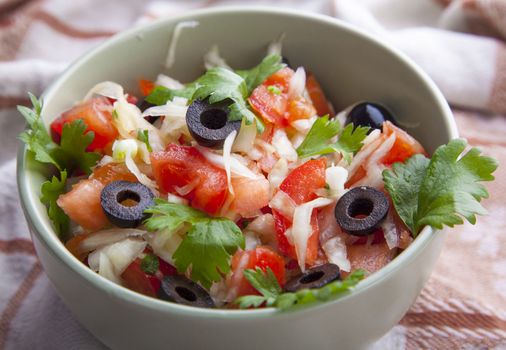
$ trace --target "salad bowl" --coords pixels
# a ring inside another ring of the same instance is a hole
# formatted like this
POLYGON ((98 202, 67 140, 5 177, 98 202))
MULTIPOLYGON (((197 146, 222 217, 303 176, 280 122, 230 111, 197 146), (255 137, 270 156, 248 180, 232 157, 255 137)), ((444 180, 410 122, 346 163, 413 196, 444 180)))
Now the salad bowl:
MULTIPOLYGON (((89 269, 68 252, 53 230, 44 206, 39 200, 41 183, 49 176, 22 146, 18 160, 18 184, 22 204, 36 250, 43 267, 62 299, 79 321, 104 344, 114 349, 160 348, 187 349, 213 348, 228 349, 308 349, 365 349, 399 322, 415 300, 429 276, 442 247, 445 233, 426 227, 408 248, 386 266, 359 283, 352 292, 337 300, 284 312, 271 308, 252 310, 202 309, 169 303, 144 296, 112 283, 89 269)), ((135 92, 138 78, 153 78, 164 69, 171 36, 176 25, 183 21, 197 21, 199 26, 188 30, 180 37, 175 54, 175 63, 167 73, 181 81, 191 81, 202 73, 202 57, 215 43, 234 68, 250 67, 262 58, 269 43, 283 34, 283 55, 289 58, 292 65, 310 67, 336 109, 341 110, 358 101, 368 100, 379 101, 389 106, 401 125, 421 143, 429 154, 439 146, 457 137, 457 129, 450 110, 444 98, 432 81, 406 57, 389 46, 346 24, 332 18, 291 11, 252 7, 234 7, 199 11, 134 28, 110 39, 71 65, 44 93, 43 120, 48 124, 98 82, 108 80, 117 82, 135 92)))

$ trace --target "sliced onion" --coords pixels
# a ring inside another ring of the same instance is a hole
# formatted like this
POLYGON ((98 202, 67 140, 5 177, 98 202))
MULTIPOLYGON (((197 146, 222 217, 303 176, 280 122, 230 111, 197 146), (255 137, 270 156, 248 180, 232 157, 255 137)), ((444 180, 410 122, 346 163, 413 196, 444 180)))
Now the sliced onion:
POLYGON ((282 33, 277 40, 272 41, 269 45, 268 47, 267 54, 270 55, 282 55, 282 43, 284 39, 285 35, 285 33, 282 33))
POLYGON ((331 197, 336 198, 340 198, 344 194, 345 190, 344 186, 347 181, 348 177, 348 172, 345 168, 338 166, 331 166, 325 170, 326 182, 328 184, 330 192, 331 197))
POLYGON ((221 56, 217 45, 213 45, 209 51, 204 55, 204 65, 207 71, 208 70, 212 68, 219 67, 226 69, 231 70, 233 70, 232 69, 221 56))
POLYGON ((280 158, 276 163, 269 174, 268 175, 268 180, 270 184, 271 190, 274 190, 278 188, 289 173, 288 163, 286 159, 284 158, 280 158))
POLYGON ((247 229, 248 230, 255 232, 260 235, 260 237, 263 243, 267 243, 271 242, 275 240, 275 222, 272 214, 264 214, 255 218, 252 222, 248 224, 247 229))
POLYGON ((223 145, 223 158, 224 168, 226 173, 229 192, 232 195, 234 195, 234 190, 231 181, 231 156, 232 146, 236 137, 238 131, 234 130, 233 130, 226 138, 223 145))
POLYGON ((257 133, 256 127, 254 123, 247 125, 245 119, 242 119, 241 127, 233 145, 232 150, 234 152, 238 152, 247 153, 253 149, 254 144, 257 133))
POLYGON ((291 197, 282 190, 278 190, 269 203, 269 207, 278 212, 288 219, 292 220, 296 206, 296 204, 291 197))
MULTIPOLYGON (((251 179, 256 179, 260 177, 256 174, 240 161, 240 156, 232 153, 230 160, 230 171, 233 176, 245 177, 251 179)), ((225 168, 224 160, 222 155, 213 152, 208 149, 201 146, 195 146, 201 153, 205 158, 213 164, 223 169, 225 168)))
POLYGON ((108 155, 104 155, 101 160, 96 164, 100 167, 108 164, 114 162, 114 158, 108 155))
POLYGON ((175 195, 171 193, 168 193, 167 196, 167 201, 171 203, 179 204, 188 205, 188 200, 185 200, 187 199, 175 195))
POLYGON ((174 261, 172 257, 182 241, 182 237, 176 232, 159 231, 153 235, 148 238, 148 242, 154 253, 161 258, 171 264, 174 264, 174 261))
POLYGON ((158 186, 156 182, 152 180, 143 173, 140 170, 135 162, 132 158, 131 155, 127 154, 125 158, 125 164, 129 170, 131 172, 135 175, 139 182, 151 189, 154 193, 155 195, 158 194, 158 186))
POLYGON ((250 231, 246 231, 244 234, 245 242, 245 250, 253 250, 258 246, 262 243, 261 242, 260 240, 254 232, 250 231))
POLYGON ((288 162, 293 162, 297 161, 298 157, 297 152, 288 138, 286 133, 284 129, 279 129, 275 131, 271 142, 280 158, 285 158, 288 162))
POLYGON ((389 248, 389 249, 393 249, 397 247, 399 247, 400 239, 395 222, 394 222, 392 214, 392 211, 390 211, 381 225, 384 234, 385 240, 389 248))
POLYGON ((173 103, 169 101, 164 105, 158 106, 154 106, 147 109, 142 113, 142 117, 153 116, 170 116, 182 118, 185 118, 186 114, 187 108, 186 106, 182 106, 179 104, 173 103))
POLYGON ((131 237, 141 237, 147 234, 147 231, 136 229, 125 229, 115 228, 113 229, 103 230, 92 233, 90 236, 83 240, 79 246, 80 252, 85 253, 90 252, 97 249, 105 246, 111 244, 118 242, 126 238, 131 237))
POLYGON ((307 134, 313 125, 314 123, 318 118, 317 116, 313 116, 307 119, 300 119, 294 120, 291 124, 291 126, 299 132, 303 134, 307 134))
POLYGON ((351 264, 347 257, 347 251, 345 241, 341 236, 334 236, 326 241, 322 246, 322 248, 329 262, 337 265, 342 271, 350 272, 351 268, 351 264))
POLYGON ((89 90, 84 99, 87 100, 91 98, 96 95, 104 96, 110 98, 117 100, 124 98, 124 90, 122 86, 114 82, 109 81, 105 81, 97 84, 89 90))
POLYGON ((175 55, 177 44, 181 35, 183 30, 187 28, 194 28, 199 25, 199 21, 183 21, 178 23, 177 23, 173 31, 167 55, 165 62, 165 68, 168 69, 172 67, 175 62, 175 55))
POLYGON ((305 272, 307 241, 312 233, 311 216, 314 209, 326 206, 334 202, 330 199, 324 198, 318 198, 314 200, 296 207, 293 217, 293 222, 290 234, 291 237, 296 250, 298 263, 301 270, 305 272))
POLYGON ((128 238, 119 242, 108 245, 90 254, 88 260, 89 266, 94 270, 104 277, 116 283, 121 283, 121 275, 126 268, 136 259, 138 255, 142 253, 147 245, 147 241, 136 239, 128 238))
POLYGON ((178 187, 179 186, 174 187, 175 190, 179 195, 184 196, 188 194, 195 189, 198 184, 200 183, 200 179, 196 177, 189 183, 184 186, 178 187))
POLYGON ((184 85, 180 82, 179 81, 168 76, 163 74, 159 74, 156 79, 155 84, 157 86, 163 86, 167 88, 175 90, 179 90, 184 88, 184 85))
POLYGON ((294 97, 303 95, 305 89, 306 83, 306 75, 305 71, 303 67, 298 67, 295 72, 290 81, 289 85, 288 96, 293 98, 294 97))
POLYGON ((231 302, 237 298, 238 294, 238 288, 241 283, 240 282, 243 278, 243 272, 249 262, 250 256, 249 254, 242 254, 239 261, 237 268, 233 272, 228 278, 227 284, 231 286, 231 287, 228 291, 226 298, 226 301, 231 302))
POLYGON ((379 162, 388 154, 394 144, 396 139, 396 135, 392 134, 381 144, 369 158, 365 164, 366 176, 356 183, 357 186, 364 185, 379 188, 383 186, 382 172, 385 168, 385 166, 379 162))
POLYGON ((379 137, 370 143, 366 146, 362 147, 362 148, 353 158, 351 164, 347 167, 349 179, 352 178, 355 173, 360 167, 360 166, 364 165, 369 156, 379 147, 383 140, 383 137, 379 137))

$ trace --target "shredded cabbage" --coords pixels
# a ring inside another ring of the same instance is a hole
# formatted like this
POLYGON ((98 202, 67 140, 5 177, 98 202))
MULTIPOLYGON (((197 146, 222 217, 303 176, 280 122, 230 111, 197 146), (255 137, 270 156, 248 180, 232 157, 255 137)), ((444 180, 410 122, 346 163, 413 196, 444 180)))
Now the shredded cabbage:
POLYGON ((269 203, 269 207, 277 211, 282 214, 286 218, 291 220, 294 214, 295 209, 296 205, 292 198, 282 190, 278 190, 272 198, 269 203))
POLYGON ((278 38, 278 39, 270 43, 268 47, 267 54, 270 55, 282 55, 282 43, 285 37, 285 33, 282 33, 278 38))
POLYGON ((286 159, 284 158, 280 158, 276 163, 269 174, 268 175, 268 180, 270 184, 271 188, 272 192, 273 191, 279 187, 288 174, 289 172, 288 163, 286 159))
POLYGON ((156 79, 155 84, 157 86, 163 86, 170 89, 176 90, 183 89, 184 85, 180 82, 179 81, 168 76, 164 74, 159 74, 156 79))
POLYGON ((232 152, 239 152, 246 153, 250 152, 253 148, 255 140, 257 133, 256 127, 254 123, 247 125, 245 119, 243 119, 241 125, 239 132, 232 147, 232 152))
POLYGON ((93 233, 85 239, 80 243, 79 250, 83 252, 90 252, 97 249, 120 241, 126 238, 131 237, 141 237, 147 235, 147 231, 136 229, 128 229, 114 228, 112 229, 102 230, 93 233))
POLYGON ((109 81, 105 81, 95 85, 95 86, 91 88, 85 96, 83 100, 85 101, 91 98, 95 95, 99 95, 118 100, 124 98, 124 90, 122 86, 114 82, 109 81))
POLYGON ((170 69, 175 62, 175 53, 178 41, 183 30, 187 28, 194 28, 199 25, 199 21, 184 21, 176 24, 175 28, 174 28, 169 47, 165 63, 165 68, 170 69))
POLYGON ((347 253, 346 246, 344 239, 340 236, 334 236, 326 241, 322 246, 322 248, 330 263, 336 264, 342 271, 350 272, 351 268, 351 264, 347 257, 347 253))
POLYGON ((312 213, 315 208, 323 207, 328 205, 333 202, 331 199, 323 198, 319 198, 296 207, 294 212, 291 232, 286 231, 287 238, 289 233, 295 247, 298 263, 301 270, 305 272, 307 241, 312 233, 311 218, 312 213))
POLYGON ((294 97, 303 95, 305 89, 306 83, 306 75, 305 71, 303 67, 298 67, 291 79, 289 84, 289 88, 288 93, 289 97, 294 97))
POLYGON ((279 129, 275 131, 275 132, 272 138, 272 142, 271 142, 280 158, 285 158, 288 162, 293 162, 297 161, 298 157, 297 152, 288 138, 286 133, 284 129, 279 129))
POLYGON ((347 181, 348 177, 348 172, 345 168, 338 166, 331 166, 325 170, 326 180, 327 185, 328 183, 329 189, 330 197, 336 199, 341 197, 345 192, 344 186, 347 181))
POLYGON ((223 145, 223 158, 224 168, 226 173, 229 192, 232 195, 234 195, 234 190, 231 181, 231 156, 232 146, 236 137, 238 131, 234 130, 233 130, 226 138, 223 145))
POLYGON ((223 57, 220 56, 219 50, 217 45, 213 45, 209 51, 204 55, 204 65, 207 70, 211 69, 212 68, 219 67, 230 70, 233 70, 226 62, 223 57))
MULTIPOLYGON (((256 174, 240 161, 241 157, 235 154, 232 154, 230 160, 230 169, 232 176, 245 177, 251 179, 256 179, 260 177, 258 174, 256 174)), ((202 153, 205 158, 213 164, 225 170, 225 164, 222 155, 213 152, 206 148, 197 145, 196 148, 202 153)))

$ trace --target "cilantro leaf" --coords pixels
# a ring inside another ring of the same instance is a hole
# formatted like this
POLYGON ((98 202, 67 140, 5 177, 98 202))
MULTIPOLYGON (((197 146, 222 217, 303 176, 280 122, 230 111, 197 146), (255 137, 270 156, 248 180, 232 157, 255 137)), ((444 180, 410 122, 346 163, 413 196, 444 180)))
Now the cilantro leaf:
POLYGON ((316 120, 300 146, 296 149, 299 157, 304 158, 336 152, 340 152, 348 163, 350 163, 352 155, 360 150, 363 146, 363 142, 370 128, 361 126, 355 127, 349 123, 345 128, 341 130, 341 125, 337 119, 328 121, 330 116, 326 115, 316 120), (334 143, 328 142, 339 133, 338 140, 334 143))
POLYGON ((248 70, 237 71, 237 74, 244 78, 247 88, 248 94, 247 92, 248 97, 256 87, 261 84, 270 76, 280 70, 286 65, 282 63, 282 57, 276 54, 272 54, 265 57, 262 62, 252 69, 248 70))
POLYGON ((152 152, 153 150, 149 141, 149 135, 148 130, 141 130, 139 129, 137 133, 137 139, 142 142, 145 143, 149 152, 152 152))
POLYGON ((17 109, 23 116, 27 122, 29 128, 21 133, 19 137, 27 146, 28 150, 34 153, 36 160, 42 163, 54 164, 59 170, 63 170, 58 162, 54 157, 53 153, 57 145, 52 140, 45 127, 40 115, 42 107, 42 101, 37 99, 33 94, 28 93, 33 105, 33 109, 23 106, 18 106, 17 109))
POLYGON ((86 132, 86 126, 83 120, 80 119, 64 124, 61 137, 60 145, 54 143, 46 129, 41 117, 42 101, 36 98, 33 94, 29 93, 33 105, 33 109, 23 106, 18 106, 18 110, 24 117, 28 124, 28 128, 20 134, 19 138, 27 145, 28 150, 35 154, 35 159, 42 163, 53 164, 59 171, 66 170, 69 175, 77 169, 89 174, 91 169, 100 157, 99 153, 91 152, 87 152, 86 149, 94 138, 94 132, 86 132))
POLYGON ((243 234, 237 225, 231 220, 224 218, 213 218, 200 211, 184 205, 172 203, 157 198, 154 205, 144 212, 155 215, 144 222, 149 231, 160 230, 174 230, 184 223, 191 226, 183 240, 172 256, 179 272, 186 272, 191 266, 191 276, 193 280, 201 283, 204 287, 209 288, 213 282, 221 280, 223 275, 230 271, 230 259, 238 248, 244 248, 245 243, 243 234))
POLYGON ((482 215, 487 213, 480 203, 481 199, 489 197, 485 187, 478 182, 487 181, 492 181, 494 178, 492 174, 497 168, 497 161, 490 157, 480 155, 480 150, 472 148, 464 154, 467 143, 464 139, 455 139, 437 149, 430 161, 421 159, 424 156, 414 156, 403 164, 396 164, 390 169, 383 172, 385 187, 391 195, 395 207, 401 218, 416 236, 424 226, 428 225, 441 230, 445 225, 452 227, 457 224, 463 224, 463 217, 473 225, 476 221, 476 214, 482 215))
POLYGON ((245 270, 244 275, 248 280, 263 296, 254 296, 250 295, 238 297, 235 302, 241 308, 259 307, 265 303, 266 306, 274 306, 282 310, 290 309, 295 306, 309 304, 320 301, 327 301, 338 297, 344 294, 354 287, 365 275, 365 271, 360 269, 353 272, 344 281, 334 281, 320 288, 314 289, 303 289, 293 293, 289 292, 283 293, 272 271, 268 268, 266 272, 260 269, 255 270, 245 270))
POLYGON ((155 105, 163 105, 172 100, 176 97, 183 97, 189 100, 191 99, 197 87, 195 83, 188 84, 182 89, 177 90, 168 88, 163 86, 156 86, 153 90, 145 99, 148 102, 155 105))
POLYGON ((87 152, 86 148, 90 145, 94 138, 94 134, 92 131, 86 132, 86 125, 82 119, 77 119, 69 123, 64 123, 60 144, 53 152, 54 156, 62 166, 65 169, 72 174, 75 170, 79 169, 85 173, 90 174, 92 168, 100 158, 100 154, 95 152, 87 152))
POLYGON ((56 232, 61 239, 65 239, 65 236, 69 229, 69 218, 62 209, 58 206, 56 202, 59 196, 65 192, 65 186, 67 178, 67 171, 60 171, 60 180, 54 175, 51 180, 44 182, 41 187, 41 194, 40 201, 48 207, 48 215, 53 223, 56 232))
POLYGON ((153 275, 158 271, 159 267, 159 262, 158 257, 153 254, 148 254, 144 256, 144 257, 141 261, 140 266, 143 272, 147 273, 145 274, 153 275))

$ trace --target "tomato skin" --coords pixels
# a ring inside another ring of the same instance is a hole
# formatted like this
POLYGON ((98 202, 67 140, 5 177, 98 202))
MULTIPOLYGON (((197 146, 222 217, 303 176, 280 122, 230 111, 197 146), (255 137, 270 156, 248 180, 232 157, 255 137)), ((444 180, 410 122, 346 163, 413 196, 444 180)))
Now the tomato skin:
POLYGON ((139 293, 156 298, 159 290, 161 286, 161 282, 156 276, 147 274, 142 270, 141 265, 141 258, 136 258, 125 270, 121 275, 124 285, 128 288, 139 293))
POLYGON ((316 194, 314 193, 316 190, 325 186, 325 178, 326 160, 322 158, 314 160, 310 160, 291 171, 281 184, 279 188, 291 197, 297 205, 305 203, 316 198, 316 194))
POLYGON ((311 103, 301 96, 298 96, 290 100, 288 107, 288 122, 291 123, 296 120, 304 119, 308 119, 317 114, 316 110, 311 103))
POLYGON ((50 127, 53 140, 58 143, 60 142, 64 124, 69 123, 78 119, 82 119, 87 127, 86 132, 93 131, 95 136, 92 142, 86 150, 91 151, 102 150, 117 138, 118 133, 112 122, 112 102, 105 97, 98 96, 92 98, 77 105, 60 115, 57 119, 52 122, 50 127))
POLYGON ((318 116, 331 115, 329 116, 335 115, 319 83, 316 78, 312 73, 308 73, 306 81, 306 88, 310 97, 314 107, 318 115, 318 116))
POLYGON ((426 153, 423 147, 420 143, 407 133, 393 124, 389 121, 386 121, 383 125, 383 132, 387 137, 392 134, 396 134, 396 139, 394 144, 391 149, 386 156, 382 159, 382 163, 388 166, 396 162, 403 162, 415 154, 426 154, 426 153))
MULTIPOLYGON (((292 170, 281 184, 280 189, 290 196, 297 206, 317 198, 315 191, 325 186, 325 174, 326 162, 323 158, 309 161, 292 170)), ((276 234, 279 251, 286 256, 297 259, 295 248, 288 240, 286 236, 286 230, 292 226, 292 222, 273 209, 273 214, 275 222, 276 234)), ((306 262, 310 267, 316 260, 318 255, 319 239, 319 232, 317 216, 317 211, 314 210, 311 217, 312 233, 308 239, 306 253, 306 262)))
POLYGON ((289 88, 290 82, 295 72, 289 67, 285 67, 280 70, 274 73, 270 76, 264 81, 263 85, 268 86, 273 85, 281 89, 282 93, 287 93, 289 88))
POLYGON ((140 91, 143 96, 147 96, 152 92, 155 87, 155 83, 153 81, 144 79, 140 79, 138 83, 140 91))
POLYGON ((162 191, 177 194, 175 188, 187 185, 195 181, 195 188, 184 197, 191 202, 192 207, 203 210, 211 214, 217 213, 224 203, 228 193, 228 187, 226 174, 224 170, 213 165, 194 147, 169 144, 165 151, 155 152, 151 153, 151 160, 154 176, 157 183, 162 191))
POLYGON ((258 295, 260 294, 249 282, 243 274, 243 271, 247 269, 255 269, 258 267, 264 271, 270 268, 273 272, 281 287, 284 285, 286 276, 285 275, 285 263, 283 258, 278 254, 269 248, 263 246, 259 246, 252 250, 240 250, 235 253, 232 259, 232 276, 228 281, 228 288, 236 288, 236 297, 244 295, 258 295), (241 264, 241 263, 243 259, 247 259, 247 264, 241 264))
POLYGON ((284 117, 288 107, 288 97, 283 93, 278 95, 273 93, 268 90, 267 85, 261 84, 252 93, 248 99, 251 106, 262 118, 266 122, 272 123, 278 126, 287 126, 287 122, 284 117))

